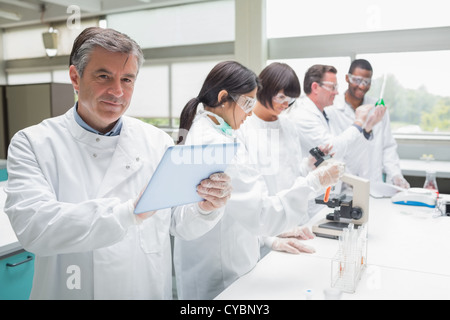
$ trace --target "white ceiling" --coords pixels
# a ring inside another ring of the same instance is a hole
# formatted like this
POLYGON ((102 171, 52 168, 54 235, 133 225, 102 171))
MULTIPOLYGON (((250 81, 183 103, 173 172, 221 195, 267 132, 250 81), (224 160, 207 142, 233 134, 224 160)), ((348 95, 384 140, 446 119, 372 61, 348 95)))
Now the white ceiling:
POLYGON ((81 11, 81 19, 111 13, 167 6, 204 1, 209 0, 0 0, 0 28, 7 28, 59 21, 64 21, 75 12, 71 6, 78 6, 74 8, 81 11))

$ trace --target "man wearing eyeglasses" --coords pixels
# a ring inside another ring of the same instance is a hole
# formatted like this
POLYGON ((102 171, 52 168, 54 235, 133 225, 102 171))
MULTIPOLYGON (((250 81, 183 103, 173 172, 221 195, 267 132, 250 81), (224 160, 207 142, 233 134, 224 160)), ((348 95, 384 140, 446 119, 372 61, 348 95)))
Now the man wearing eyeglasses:
MULTIPOLYGON (((351 173, 368 178, 372 182, 381 182, 383 178, 383 173, 386 174, 386 182, 405 188, 410 188, 409 184, 402 175, 399 163, 399 157, 397 153, 397 144, 391 133, 389 112, 385 112, 387 107, 381 106, 376 107, 377 116, 381 117, 379 122, 373 125, 373 133, 374 137, 368 146, 361 145, 355 146, 347 153, 346 167, 351 173)), ((330 121, 335 122, 339 125, 341 133, 350 124, 355 121, 356 116, 358 109, 367 104, 374 105, 377 100, 367 96, 366 93, 370 90, 373 71, 371 64, 367 60, 361 59, 353 61, 346 76, 348 87, 347 91, 342 95, 337 96, 332 107, 324 108, 329 115, 330 121)))
POLYGON ((325 107, 332 105, 336 95, 338 94, 337 71, 333 66, 321 65, 314 65, 306 72, 304 80, 304 89, 306 96, 301 97, 298 102, 298 105, 292 108, 288 115, 297 125, 300 135, 300 142, 303 154, 307 155, 312 148, 322 145, 329 144, 333 146, 332 152, 335 152, 335 159, 344 160, 347 151, 354 146, 360 144, 365 145, 372 138, 371 129, 376 120, 373 116, 368 122, 367 120, 369 112, 373 107, 368 105, 357 108, 355 120, 351 123, 346 123, 346 127, 344 130, 329 119, 325 107))

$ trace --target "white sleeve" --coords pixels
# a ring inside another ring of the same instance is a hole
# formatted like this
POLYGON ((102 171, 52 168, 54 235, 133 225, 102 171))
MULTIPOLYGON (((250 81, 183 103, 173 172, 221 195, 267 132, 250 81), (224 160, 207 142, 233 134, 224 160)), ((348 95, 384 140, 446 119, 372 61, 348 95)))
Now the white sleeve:
POLYGON ((307 212, 309 198, 313 193, 313 189, 307 183, 307 179, 303 177, 298 177, 291 188, 279 192, 273 196, 269 196, 267 187, 263 177, 257 169, 253 165, 238 161, 238 162, 229 166, 227 173, 231 177, 233 192, 226 206, 225 213, 230 215, 250 232, 255 235, 270 236, 276 236, 289 228, 306 222, 309 218, 307 212))
POLYGON ((203 235, 212 229, 222 217, 225 210, 224 207, 210 212, 205 212, 199 207, 198 203, 172 208, 172 213, 171 234, 185 240, 193 240, 203 235))
POLYGON ((26 250, 41 255, 51 255, 64 253, 83 252, 111 245, 121 240, 126 233, 128 227, 136 224, 136 219, 133 213, 133 199, 123 203, 117 198, 107 198, 85 201, 78 203, 59 202, 53 188, 47 181, 38 164, 28 140, 25 135, 18 133, 12 141, 9 148, 8 161, 8 172, 9 178, 5 190, 7 197, 5 204, 5 212, 8 216, 20 243, 26 250))
POLYGON ((355 143, 365 143, 366 140, 359 130, 355 126, 350 126, 345 130, 339 134, 335 135, 331 133, 329 128, 325 127, 321 121, 316 116, 310 116, 310 117, 297 123, 298 130, 300 137, 300 143, 305 145, 308 149, 322 145, 331 144, 333 147, 332 152, 334 152, 336 157, 340 158, 344 157, 347 151, 348 147, 355 143))

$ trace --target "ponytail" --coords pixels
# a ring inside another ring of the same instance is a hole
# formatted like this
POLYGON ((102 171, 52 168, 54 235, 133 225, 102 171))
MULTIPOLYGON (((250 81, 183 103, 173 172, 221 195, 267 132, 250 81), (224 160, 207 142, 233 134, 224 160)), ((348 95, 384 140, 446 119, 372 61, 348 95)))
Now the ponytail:
POLYGON ((191 127, 197 112, 197 108, 200 102, 201 101, 197 98, 192 98, 186 105, 182 111, 180 118, 180 124, 179 128, 177 144, 184 144, 187 134, 191 127))

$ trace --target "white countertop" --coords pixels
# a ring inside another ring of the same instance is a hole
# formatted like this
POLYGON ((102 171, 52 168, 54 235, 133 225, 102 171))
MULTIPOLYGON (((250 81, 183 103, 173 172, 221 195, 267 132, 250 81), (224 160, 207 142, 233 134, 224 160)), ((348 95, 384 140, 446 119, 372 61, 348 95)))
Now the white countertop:
MULTIPOLYGON (((358 300, 367 299, 450 299, 450 217, 433 217, 434 209, 391 204, 390 199, 378 199, 370 198, 370 211, 368 229, 368 241, 367 266, 357 287, 355 293, 342 293, 342 299, 358 300)), ((331 288, 331 272, 332 260, 338 249, 338 241, 317 237, 305 243, 316 248, 316 253, 311 255, 305 254, 295 255, 278 252, 271 252, 264 257, 253 270, 240 278, 218 296, 216 300, 252 300, 256 299, 267 300, 306 300, 306 290, 312 290, 313 300, 324 300, 324 290, 331 288)), ((308 223, 312 225, 323 218, 331 209, 326 208, 308 223)))
POLYGON ((6 199, 6 195, 3 188, 6 184, 6 181, 2 181, 0 184, 0 208, 1 206, 0 214, 0 257, 4 255, 8 254, 21 249, 22 248, 11 226, 8 216, 3 212, 4 204, 6 199))

